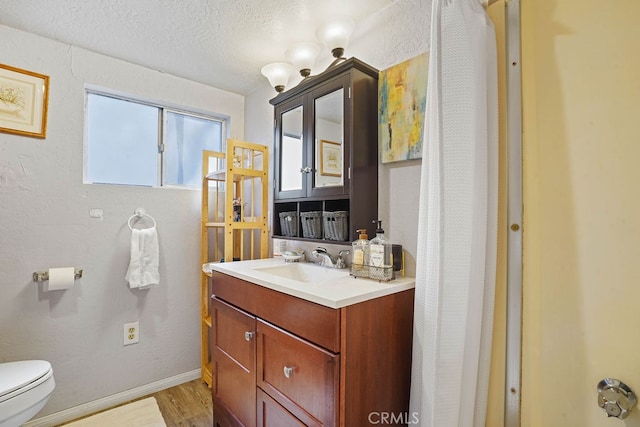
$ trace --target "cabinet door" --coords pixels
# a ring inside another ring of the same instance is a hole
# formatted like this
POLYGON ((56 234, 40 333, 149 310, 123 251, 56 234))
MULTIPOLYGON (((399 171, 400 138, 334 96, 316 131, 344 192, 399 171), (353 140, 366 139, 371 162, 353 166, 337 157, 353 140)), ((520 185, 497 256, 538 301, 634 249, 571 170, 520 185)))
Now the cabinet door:
POLYGON ((258 427, 306 427, 305 424, 300 421, 260 389, 258 387, 257 392, 257 423, 258 427))
POLYGON ((259 387, 306 425, 311 426, 337 426, 339 360, 338 356, 258 319, 257 323, 258 337, 258 367, 257 382, 259 387))
POLYGON ((225 303, 213 297, 212 304, 212 327, 213 333, 212 340, 213 348, 212 363, 213 385, 212 389, 214 404, 214 420, 221 425, 227 424, 224 420, 233 419, 232 423, 248 427, 256 425, 256 362, 255 358, 256 350, 256 321, 254 317, 225 303))
POLYGON ((349 87, 350 78, 348 74, 333 79, 313 90, 309 96, 309 106, 311 110, 312 122, 311 126, 313 133, 308 162, 313 165, 313 172, 307 193, 308 196, 323 196, 348 194, 350 169, 350 142, 347 119, 350 108, 349 87))
POLYGON ((304 125, 306 121, 304 115, 303 96, 282 104, 275 109, 276 124, 275 137, 276 144, 275 155, 275 165, 276 187, 274 193, 275 199, 301 198, 306 196, 307 177, 312 169, 307 160, 307 149, 308 134, 304 125))

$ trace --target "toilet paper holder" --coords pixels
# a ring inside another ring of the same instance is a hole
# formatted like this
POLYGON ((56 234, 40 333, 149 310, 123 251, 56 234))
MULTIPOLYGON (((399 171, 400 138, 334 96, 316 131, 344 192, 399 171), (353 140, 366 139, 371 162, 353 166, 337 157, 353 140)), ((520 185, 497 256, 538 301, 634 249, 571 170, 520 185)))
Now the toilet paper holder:
MULTIPOLYGON (((48 271, 40 271, 38 272, 34 272, 33 275, 33 281, 36 282, 40 282, 49 280, 49 275, 48 271)), ((78 279, 82 278, 83 272, 84 271, 80 268, 75 268, 74 270, 75 274, 74 275, 74 279, 78 279)))

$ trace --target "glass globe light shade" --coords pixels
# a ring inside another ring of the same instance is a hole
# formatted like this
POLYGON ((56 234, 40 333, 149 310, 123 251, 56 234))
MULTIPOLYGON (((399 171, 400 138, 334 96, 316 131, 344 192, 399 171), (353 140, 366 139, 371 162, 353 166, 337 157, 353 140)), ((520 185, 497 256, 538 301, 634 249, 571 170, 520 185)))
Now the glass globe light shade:
POLYGON ((282 92, 288 81, 290 76, 294 70, 293 65, 286 63, 272 63, 262 67, 261 72, 269 81, 272 86, 278 92, 282 92))
POLYGON ((326 45, 330 49, 334 50, 339 48, 343 50, 347 47, 349 39, 355 28, 355 22, 351 17, 345 16, 339 16, 333 18, 317 29, 316 33, 316 37, 326 45))
POLYGON ((310 71, 314 64, 317 56, 320 51, 320 47, 318 44, 310 42, 302 42, 294 45, 285 52, 285 55, 289 61, 293 64, 294 68, 299 71, 302 76, 306 77, 310 75, 310 71))

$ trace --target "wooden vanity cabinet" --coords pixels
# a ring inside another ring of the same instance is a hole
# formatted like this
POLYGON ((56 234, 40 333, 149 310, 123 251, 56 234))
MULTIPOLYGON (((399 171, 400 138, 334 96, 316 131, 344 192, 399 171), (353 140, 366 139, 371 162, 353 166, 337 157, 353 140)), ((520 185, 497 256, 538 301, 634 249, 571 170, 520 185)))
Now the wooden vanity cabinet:
POLYGON ((219 427, 234 426, 353 426, 368 425, 370 414, 382 413, 408 414, 409 402, 414 291, 411 289, 336 309, 320 305, 214 271, 212 280, 213 296, 212 372, 213 378, 214 425, 219 427))

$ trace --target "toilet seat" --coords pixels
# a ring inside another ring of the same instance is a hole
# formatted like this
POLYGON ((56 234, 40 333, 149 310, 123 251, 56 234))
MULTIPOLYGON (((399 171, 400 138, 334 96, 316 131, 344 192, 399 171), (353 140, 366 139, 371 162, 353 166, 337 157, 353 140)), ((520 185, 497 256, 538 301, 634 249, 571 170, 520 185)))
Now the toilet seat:
POLYGON ((31 360, 27 361, 20 361, 16 362, 0 363, 0 403, 4 402, 16 396, 26 392, 40 385, 50 379, 53 374, 52 368, 49 362, 38 360, 31 360))

